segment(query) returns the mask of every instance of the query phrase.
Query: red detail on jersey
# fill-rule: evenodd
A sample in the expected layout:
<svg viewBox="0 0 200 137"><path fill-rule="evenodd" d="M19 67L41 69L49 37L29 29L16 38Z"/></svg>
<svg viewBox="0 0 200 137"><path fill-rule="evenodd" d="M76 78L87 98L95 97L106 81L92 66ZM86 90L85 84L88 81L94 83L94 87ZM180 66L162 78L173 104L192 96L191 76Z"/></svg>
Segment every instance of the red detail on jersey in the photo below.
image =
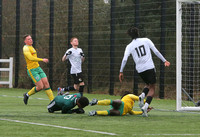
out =
<svg viewBox="0 0 200 137"><path fill-rule="evenodd" d="M76 97L76 95L73 96Z"/></svg>

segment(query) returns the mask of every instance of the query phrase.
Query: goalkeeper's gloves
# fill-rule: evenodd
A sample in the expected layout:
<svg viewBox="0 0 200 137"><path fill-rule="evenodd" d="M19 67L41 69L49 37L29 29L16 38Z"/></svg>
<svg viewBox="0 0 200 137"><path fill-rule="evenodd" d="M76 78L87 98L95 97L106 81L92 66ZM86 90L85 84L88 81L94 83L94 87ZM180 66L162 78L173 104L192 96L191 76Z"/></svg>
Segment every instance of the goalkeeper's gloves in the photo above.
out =
<svg viewBox="0 0 200 137"><path fill-rule="evenodd" d="M84 53L82 52L79 54L83 57L85 57Z"/></svg>
<svg viewBox="0 0 200 137"><path fill-rule="evenodd" d="M66 53L66 56L72 54L72 51L68 51L70 52Z"/></svg>

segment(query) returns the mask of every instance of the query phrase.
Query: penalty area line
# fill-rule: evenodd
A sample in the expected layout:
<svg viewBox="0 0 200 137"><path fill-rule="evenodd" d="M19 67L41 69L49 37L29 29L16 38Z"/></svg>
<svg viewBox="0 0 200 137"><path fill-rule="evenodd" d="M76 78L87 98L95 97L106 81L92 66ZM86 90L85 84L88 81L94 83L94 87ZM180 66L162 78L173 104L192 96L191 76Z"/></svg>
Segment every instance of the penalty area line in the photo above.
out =
<svg viewBox="0 0 200 137"><path fill-rule="evenodd" d="M118 135L114 133L113 133L98 131L92 130L88 130L76 128L67 127L54 125L40 123L36 123L23 121L8 119L6 119L0 118L0 120L5 121L13 122L26 124L35 125L43 126L50 127L62 128L62 129L77 130L82 131L95 133L99 134L112 135Z"/></svg>

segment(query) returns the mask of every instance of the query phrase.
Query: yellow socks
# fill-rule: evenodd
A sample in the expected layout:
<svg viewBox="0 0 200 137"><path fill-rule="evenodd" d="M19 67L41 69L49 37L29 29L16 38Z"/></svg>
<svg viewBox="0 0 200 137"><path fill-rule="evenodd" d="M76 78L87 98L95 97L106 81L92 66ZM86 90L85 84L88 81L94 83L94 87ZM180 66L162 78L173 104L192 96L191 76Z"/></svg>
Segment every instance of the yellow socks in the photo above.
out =
<svg viewBox="0 0 200 137"><path fill-rule="evenodd" d="M97 116L98 115L100 115L104 116L109 115L109 113L106 109L105 111L96 111Z"/></svg>
<svg viewBox="0 0 200 137"><path fill-rule="evenodd" d="M36 92L36 87L33 87L28 93L29 97L30 96L36 93L37 91Z"/></svg>
<svg viewBox="0 0 200 137"><path fill-rule="evenodd" d="M47 88L46 90L45 88L45 91L51 102L54 98L54 96L52 91L51 88Z"/></svg>
<svg viewBox="0 0 200 137"><path fill-rule="evenodd" d="M99 100L97 103L97 105L111 105L112 104L112 100Z"/></svg>

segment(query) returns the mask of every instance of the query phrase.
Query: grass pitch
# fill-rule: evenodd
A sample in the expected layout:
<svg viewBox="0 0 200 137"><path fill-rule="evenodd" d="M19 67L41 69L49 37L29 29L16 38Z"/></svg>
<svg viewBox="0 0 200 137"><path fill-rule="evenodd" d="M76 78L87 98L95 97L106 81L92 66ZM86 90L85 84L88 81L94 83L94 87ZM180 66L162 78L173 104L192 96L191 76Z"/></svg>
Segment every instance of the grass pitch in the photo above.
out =
<svg viewBox="0 0 200 137"><path fill-rule="evenodd" d="M113 116L88 116L88 112L92 110L102 110L109 109L109 106L89 106L85 108L86 114L62 114L58 112L52 114L47 112L47 106L50 102L44 91L42 91L30 97L29 100L28 105L24 105L23 100L23 94L29 90L23 89L12 89L0 88L0 137L69 137L103 137L112 136L129 137L133 136L142 137L146 136L150 137L161 136L171 136L169 137L177 136L193 136L195 137L200 136L200 112L175 112L175 100L164 100L154 99L151 104L155 109L150 112L148 117L143 117L139 115ZM103 99L119 99L119 96L115 96L96 94L83 94L91 100L92 98ZM138 105L138 101L135 104L135 110L139 110ZM54 92L55 97L57 92Z"/></svg>

